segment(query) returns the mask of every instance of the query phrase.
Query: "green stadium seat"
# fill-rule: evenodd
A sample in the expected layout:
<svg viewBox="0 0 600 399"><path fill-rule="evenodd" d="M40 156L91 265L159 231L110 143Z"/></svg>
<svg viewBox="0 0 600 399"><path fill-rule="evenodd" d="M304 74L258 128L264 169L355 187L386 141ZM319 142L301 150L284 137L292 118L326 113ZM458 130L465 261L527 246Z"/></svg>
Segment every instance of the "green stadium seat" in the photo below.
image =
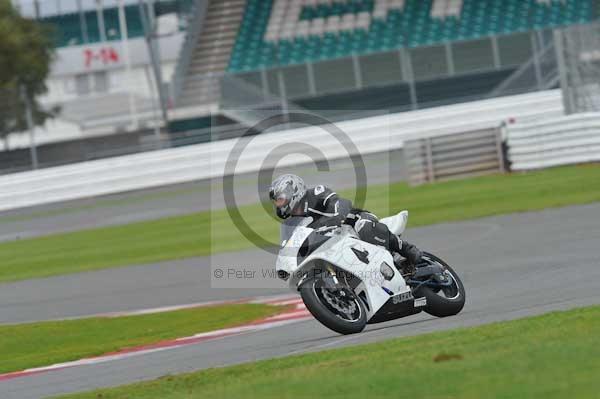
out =
<svg viewBox="0 0 600 399"><path fill-rule="evenodd" d="M273 2L269 0L247 0L244 17L229 64L228 71L233 73L283 65L297 64L358 54L390 50L395 48L431 45L452 41L473 39L489 36L589 22L593 19L594 0L554 0L549 4L542 4L537 0L464 0L460 17L437 19L431 17L432 0L405 0L402 8L388 10L385 18L372 18L367 32L356 28L344 29L334 33L326 31L322 34L295 38L289 41L278 40L269 43L264 39ZM338 16L342 18L348 14L373 13L377 0L333 0L327 3L321 2L315 5L303 5L298 19L302 21Z"/></svg>

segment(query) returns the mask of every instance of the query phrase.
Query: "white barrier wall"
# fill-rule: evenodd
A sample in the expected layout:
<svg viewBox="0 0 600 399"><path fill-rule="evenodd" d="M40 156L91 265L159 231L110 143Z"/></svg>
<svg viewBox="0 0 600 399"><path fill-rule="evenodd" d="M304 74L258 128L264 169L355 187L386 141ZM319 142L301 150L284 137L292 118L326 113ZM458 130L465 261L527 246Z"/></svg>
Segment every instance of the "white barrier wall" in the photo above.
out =
<svg viewBox="0 0 600 399"><path fill-rule="evenodd" d="M509 124L504 128L504 135L509 147L508 156L513 170L523 170L536 169L561 165L600 161L600 113L584 113L546 119L534 122Z"/></svg>
<svg viewBox="0 0 600 399"><path fill-rule="evenodd" d="M340 141L320 127L306 127L280 132L268 133L241 139L226 140L179 148L132 155L14 174L0 177L0 210L4 210L89 197L218 177L231 172L237 173L252 172L268 167L299 164L312 160L306 154L287 155L304 146L320 152L319 158L334 159L355 155L353 149L350 155L344 146L350 144L361 154L383 152L401 148L405 139L427 137L495 127L506 119L529 120L533 118L557 116L563 113L561 94L557 91L544 92L448 106L412 112L393 114L343 122L337 124L347 137ZM248 143L241 155L235 157L238 166L233 170L225 170L226 162L232 151L239 143ZM286 155L280 160L272 159L265 163L267 154Z"/></svg>

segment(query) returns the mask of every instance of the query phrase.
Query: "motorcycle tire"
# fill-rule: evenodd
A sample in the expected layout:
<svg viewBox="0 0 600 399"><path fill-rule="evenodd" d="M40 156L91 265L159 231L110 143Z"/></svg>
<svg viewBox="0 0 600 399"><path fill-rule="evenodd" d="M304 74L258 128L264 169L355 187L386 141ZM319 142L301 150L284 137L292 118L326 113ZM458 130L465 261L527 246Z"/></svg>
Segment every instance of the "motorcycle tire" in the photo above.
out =
<svg viewBox="0 0 600 399"><path fill-rule="evenodd" d="M353 320L344 319L323 303L323 298L316 293L320 288L320 278L310 278L301 285L300 289L300 293L303 301L306 307L309 311L321 324L334 331L345 335L359 333L364 329L367 323L367 316L365 307L361 300L356 295L352 299L358 307L359 315Z"/></svg>
<svg viewBox="0 0 600 399"><path fill-rule="evenodd" d="M438 263L444 267L454 281L456 286L456 293L451 297L447 297L439 295L440 294L429 287L420 287L414 294L415 297L426 297L426 304L423 309L426 312L437 317L446 317L458 314L464 307L466 298L466 294L464 286L457 273L446 263L443 260L432 254L424 252L423 257Z"/></svg>

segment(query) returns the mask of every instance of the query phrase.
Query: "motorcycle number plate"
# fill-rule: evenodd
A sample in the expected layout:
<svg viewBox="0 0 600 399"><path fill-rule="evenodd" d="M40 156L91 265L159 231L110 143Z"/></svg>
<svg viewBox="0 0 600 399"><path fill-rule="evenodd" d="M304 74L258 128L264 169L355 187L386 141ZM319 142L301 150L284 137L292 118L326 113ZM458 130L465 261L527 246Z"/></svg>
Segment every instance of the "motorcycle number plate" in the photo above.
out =
<svg viewBox="0 0 600 399"><path fill-rule="evenodd" d="M426 306L427 302L425 297L420 297L422 298L416 298L414 302L414 307L421 307Z"/></svg>

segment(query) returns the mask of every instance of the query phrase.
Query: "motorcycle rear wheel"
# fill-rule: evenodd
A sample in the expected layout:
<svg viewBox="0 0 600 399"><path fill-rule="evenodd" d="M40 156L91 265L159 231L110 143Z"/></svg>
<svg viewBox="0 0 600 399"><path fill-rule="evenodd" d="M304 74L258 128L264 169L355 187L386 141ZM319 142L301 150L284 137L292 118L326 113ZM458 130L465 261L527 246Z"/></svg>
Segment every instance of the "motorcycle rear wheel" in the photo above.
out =
<svg viewBox="0 0 600 399"><path fill-rule="evenodd" d="M423 309L426 312L437 317L446 317L458 314L464 307L466 298L466 294L464 286L457 273L446 263L443 260L432 254L424 252L423 259L427 262L436 263L444 268L446 276L451 279L453 283L451 287L445 288L441 290L435 290L429 287L424 286L419 288L414 294L415 297L425 297L427 302Z"/></svg>

